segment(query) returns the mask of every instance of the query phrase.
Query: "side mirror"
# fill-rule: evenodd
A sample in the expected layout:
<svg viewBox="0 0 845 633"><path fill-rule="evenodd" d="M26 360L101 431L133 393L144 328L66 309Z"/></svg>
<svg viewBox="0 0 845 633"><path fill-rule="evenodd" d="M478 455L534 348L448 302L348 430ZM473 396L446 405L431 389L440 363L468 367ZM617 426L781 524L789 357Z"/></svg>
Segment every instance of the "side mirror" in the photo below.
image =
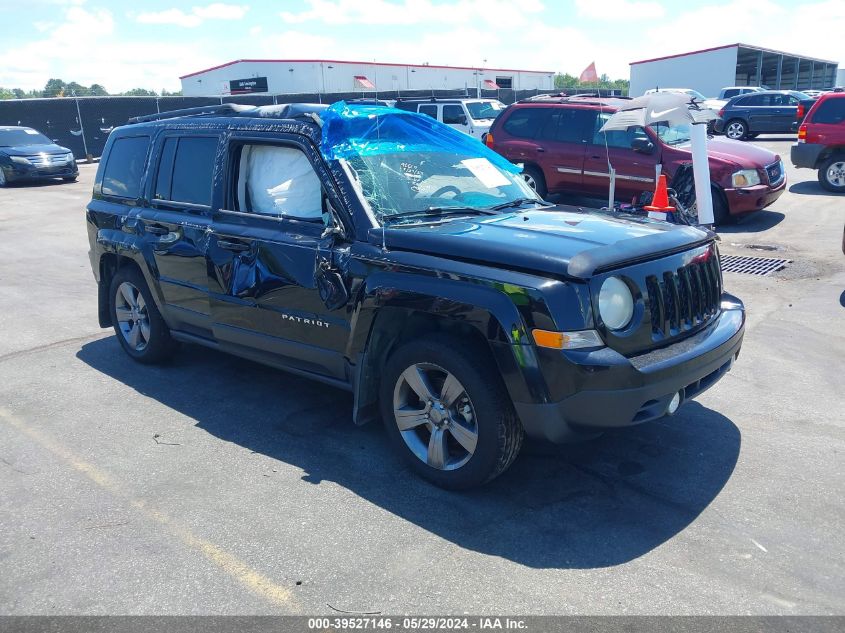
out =
<svg viewBox="0 0 845 633"><path fill-rule="evenodd" d="M653 143L647 138L643 137L637 137L632 140L631 146L632 150L638 153L649 155L654 153L655 148Z"/></svg>

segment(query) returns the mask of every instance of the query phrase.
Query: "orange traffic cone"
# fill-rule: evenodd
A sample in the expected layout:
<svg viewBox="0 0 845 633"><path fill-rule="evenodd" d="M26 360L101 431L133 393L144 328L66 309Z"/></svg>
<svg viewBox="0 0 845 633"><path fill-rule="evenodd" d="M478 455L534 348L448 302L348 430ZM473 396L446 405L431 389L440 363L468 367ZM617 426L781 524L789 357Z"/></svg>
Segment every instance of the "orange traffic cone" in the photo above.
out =
<svg viewBox="0 0 845 633"><path fill-rule="evenodd" d="M651 204L644 207L648 212L648 217L663 220L667 219L666 213L675 211L675 207L669 205L667 182L667 178L665 174L661 174L658 180L654 196Z"/></svg>

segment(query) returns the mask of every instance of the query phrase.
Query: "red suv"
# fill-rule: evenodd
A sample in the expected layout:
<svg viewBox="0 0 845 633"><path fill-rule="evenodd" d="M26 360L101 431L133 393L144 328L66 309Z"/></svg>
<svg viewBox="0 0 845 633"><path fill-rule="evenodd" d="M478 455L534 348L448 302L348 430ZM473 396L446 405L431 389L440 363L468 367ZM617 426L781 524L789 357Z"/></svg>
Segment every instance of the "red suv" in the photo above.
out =
<svg viewBox="0 0 845 633"><path fill-rule="evenodd" d="M818 180L822 187L837 193L845 193L845 93L828 93L820 96L807 113L798 130L798 141L791 148L791 160L796 167L818 169Z"/></svg>
<svg viewBox="0 0 845 633"><path fill-rule="evenodd" d="M688 126L651 125L646 128L633 126L624 131L598 132L606 120L627 102L622 99L582 97L553 97L522 101L509 106L495 121L485 140L487 144L514 163L523 163L525 179L541 194L564 192L601 196L607 196L609 181L608 162L616 171L616 195L619 200L628 200L654 188L657 163L671 179L679 165L691 162ZM733 140L711 138L708 142L715 217L717 223L724 223L734 216L759 210L772 204L785 191L786 179L783 164L779 156L761 147Z"/></svg>

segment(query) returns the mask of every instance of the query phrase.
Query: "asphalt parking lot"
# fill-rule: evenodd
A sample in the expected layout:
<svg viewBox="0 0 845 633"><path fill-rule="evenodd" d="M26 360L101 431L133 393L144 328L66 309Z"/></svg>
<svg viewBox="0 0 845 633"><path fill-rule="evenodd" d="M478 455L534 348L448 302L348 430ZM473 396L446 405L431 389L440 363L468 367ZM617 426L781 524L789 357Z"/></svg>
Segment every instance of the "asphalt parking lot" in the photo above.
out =
<svg viewBox="0 0 845 633"><path fill-rule="evenodd" d="M726 288L747 302L748 328L741 356L724 381L672 418L610 434L592 442L553 450L531 445L507 474L474 493L447 493L418 480L390 451L380 426L354 427L349 394L209 350L186 347L168 367L135 365L121 350L111 331L99 329L83 214L96 166L83 164L79 182L0 189L0 566L0 614L326 614L339 612L402 614L842 614L845 591L845 379L845 258L841 251L845 199L822 191L813 172L787 166L789 189L771 208L722 231L722 253L789 258L794 264L770 277L725 274ZM757 142L788 159L790 139L764 137Z"/></svg>

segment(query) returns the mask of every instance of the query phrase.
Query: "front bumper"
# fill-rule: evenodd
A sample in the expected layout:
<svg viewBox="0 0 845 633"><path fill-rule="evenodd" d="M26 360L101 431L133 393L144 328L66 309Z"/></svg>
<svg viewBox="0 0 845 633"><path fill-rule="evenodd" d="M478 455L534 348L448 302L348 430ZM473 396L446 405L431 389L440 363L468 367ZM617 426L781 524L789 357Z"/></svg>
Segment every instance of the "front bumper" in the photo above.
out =
<svg viewBox="0 0 845 633"><path fill-rule="evenodd" d="M791 147L791 161L794 166L800 168L809 168L813 169L817 167L819 157L824 147L818 144L794 143Z"/></svg>
<svg viewBox="0 0 845 633"><path fill-rule="evenodd" d="M577 362L578 355L592 377L583 383L585 388L558 402L540 404L515 402L514 405L528 436L556 442L562 442L610 428L629 426L663 417L674 395L681 392L681 403L698 395L713 385L728 371L739 354L744 334L745 315L742 303L731 295L723 295L721 314L715 321L696 334L675 344L632 358L626 358L607 348L591 352L566 353L568 360ZM599 388L593 388L589 381L594 381Z"/></svg>
<svg viewBox="0 0 845 633"><path fill-rule="evenodd" d="M79 171L75 160L63 165L53 165L49 166L33 165L28 166L14 163L0 167L4 172L7 182L13 182L34 181L55 178L65 178L78 177Z"/></svg>
<svg viewBox="0 0 845 633"><path fill-rule="evenodd" d="M730 215L739 215L756 211L763 209L774 203L782 194L786 187L786 177L775 187L765 184L741 188L728 188L724 189Z"/></svg>

